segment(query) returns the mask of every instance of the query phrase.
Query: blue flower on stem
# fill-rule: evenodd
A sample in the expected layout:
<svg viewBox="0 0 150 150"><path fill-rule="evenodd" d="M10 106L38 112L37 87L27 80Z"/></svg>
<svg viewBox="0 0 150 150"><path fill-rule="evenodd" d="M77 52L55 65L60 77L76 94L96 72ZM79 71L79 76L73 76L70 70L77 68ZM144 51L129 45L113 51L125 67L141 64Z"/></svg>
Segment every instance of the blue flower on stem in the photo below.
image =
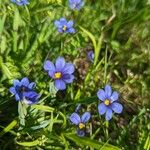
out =
<svg viewBox="0 0 150 150"><path fill-rule="evenodd" d="M54 24L57 28L58 32L63 33L75 33L75 29L73 27L74 23L73 20L71 20L67 22L68 21L64 18L60 18L60 20L56 20L54 23Z"/></svg>
<svg viewBox="0 0 150 150"><path fill-rule="evenodd" d="M29 4L28 0L11 0L11 2L15 3L20 6L24 5Z"/></svg>
<svg viewBox="0 0 150 150"><path fill-rule="evenodd" d="M92 115L88 112L85 112L81 117L76 113L72 113L72 115L70 117L70 121L74 124L78 126L77 133L78 136L83 137L85 134L85 126L86 122L88 122L91 116Z"/></svg>
<svg viewBox="0 0 150 150"><path fill-rule="evenodd" d="M63 57L59 57L56 59L55 66L51 61L47 60L44 64L44 68L48 73L49 76L54 79L54 82L55 86L58 90L62 90L66 89L66 84L68 83L72 83L74 79L74 75L71 74L73 73L75 69L73 64L71 63L66 63L64 58Z"/></svg>
<svg viewBox="0 0 150 150"><path fill-rule="evenodd" d="M24 78L20 81L16 79L13 80L13 85L15 86L10 87L9 91L14 95L15 95L16 102L17 101L22 101L27 104L29 105L32 104L36 103L38 99L41 96L38 94L34 91L33 90L34 86L35 88L35 82L33 82L29 83L29 79L26 77Z"/></svg>
<svg viewBox="0 0 150 150"><path fill-rule="evenodd" d="M92 62L94 62L94 52L93 51L89 51L88 53L87 51L87 55L88 59Z"/></svg>
<svg viewBox="0 0 150 150"><path fill-rule="evenodd" d="M100 101L101 99L102 103L99 104L98 107L99 114L102 115L105 113L106 113L105 118L107 121L111 119L113 114L113 110L116 113L120 114L122 112L123 108L123 106L119 103L118 102L118 96L119 96L118 92L114 91L113 93L112 90L112 89L110 85L106 85L104 90L102 89L100 89L97 93L97 95Z"/></svg>
<svg viewBox="0 0 150 150"><path fill-rule="evenodd" d="M69 5L71 9L79 10L84 6L84 2L81 0L69 0Z"/></svg>

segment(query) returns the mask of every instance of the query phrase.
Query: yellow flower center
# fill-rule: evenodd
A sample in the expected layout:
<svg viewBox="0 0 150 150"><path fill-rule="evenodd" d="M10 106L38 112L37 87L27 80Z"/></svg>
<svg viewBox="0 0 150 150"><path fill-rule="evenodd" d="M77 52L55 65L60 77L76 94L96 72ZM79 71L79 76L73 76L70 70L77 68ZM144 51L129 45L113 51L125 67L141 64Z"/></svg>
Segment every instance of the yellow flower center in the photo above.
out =
<svg viewBox="0 0 150 150"><path fill-rule="evenodd" d="M85 128L85 124L81 123L79 123L79 129L81 129Z"/></svg>
<svg viewBox="0 0 150 150"><path fill-rule="evenodd" d="M65 24L63 27L63 31L66 31L67 27Z"/></svg>
<svg viewBox="0 0 150 150"><path fill-rule="evenodd" d="M62 76L61 72L56 72L54 75L55 80L56 79L60 79Z"/></svg>
<svg viewBox="0 0 150 150"><path fill-rule="evenodd" d="M104 104L108 106L108 104L109 106L111 102L110 101L110 100L106 99L104 102Z"/></svg>

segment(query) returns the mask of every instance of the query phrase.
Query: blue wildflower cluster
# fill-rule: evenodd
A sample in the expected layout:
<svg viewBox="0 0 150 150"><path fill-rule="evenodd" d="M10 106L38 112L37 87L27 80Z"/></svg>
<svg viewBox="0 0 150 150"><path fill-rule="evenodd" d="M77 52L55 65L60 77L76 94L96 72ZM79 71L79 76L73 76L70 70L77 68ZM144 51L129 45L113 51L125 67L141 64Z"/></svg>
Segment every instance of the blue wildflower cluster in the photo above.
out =
<svg viewBox="0 0 150 150"><path fill-rule="evenodd" d="M44 69L48 74L48 76L52 78L54 82L55 87L59 90L65 90L66 88L66 84L71 84L74 80L75 76L73 74L75 70L73 63L67 63L63 57L58 57L54 64L51 60L46 60L44 63ZM97 93L97 97L98 97L100 103L98 105L98 111L100 115L104 115L105 113L105 119L108 121L112 118L113 114L113 112L119 114L123 111L123 106L118 102L119 94L118 92L112 90L111 86L107 84L104 88L105 89L99 89ZM16 101L23 101L24 103L29 105L37 103L39 98L40 98L40 94L36 93L34 89L35 87L35 83L33 82L30 83L28 78L26 77L25 77L20 81L14 78L13 85L9 90L15 97ZM91 116L90 112L84 112L82 116L80 117L77 111L79 110L80 106L80 104L76 110L76 112L72 113L70 117L70 121L75 125L77 126L77 134L81 137L85 136L86 130L86 123L90 120ZM59 33L75 33L74 25L74 21L72 20L67 21L66 18L59 18L61 19L55 21L54 24L57 29ZM69 0L69 6L70 8L75 10L79 10L83 7L84 3L82 0ZM13 2L17 4L18 5L24 5L28 4L28 0L10 0ZM94 61L94 55L93 51L89 51L87 54L88 59L92 62Z"/></svg>

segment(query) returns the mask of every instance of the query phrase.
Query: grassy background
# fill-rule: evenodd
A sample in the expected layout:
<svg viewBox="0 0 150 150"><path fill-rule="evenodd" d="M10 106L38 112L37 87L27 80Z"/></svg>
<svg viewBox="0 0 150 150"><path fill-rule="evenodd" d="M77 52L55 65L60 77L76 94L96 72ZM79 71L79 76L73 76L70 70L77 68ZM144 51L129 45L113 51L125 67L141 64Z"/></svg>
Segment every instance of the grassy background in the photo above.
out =
<svg viewBox="0 0 150 150"><path fill-rule="evenodd" d="M26 6L18 6L12 3L8 0L0 0L0 96L0 149L5 150L11 149L12 145L16 149L63 149L89 149L91 150L96 149L111 150L120 148L126 150L148 150L150 147L150 136L149 132L150 128L150 98L150 38L150 0L98 0L85 0L85 6L79 11L73 11L69 9L67 1L63 0L29 0L30 4ZM49 85L50 78L46 74L43 69L43 62L47 59L54 60L59 56L64 56L68 61L72 61L76 67L75 75L76 77L74 83L68 86L67 90L56 94L51 84ZM35 81L37 85L36 89L42 96L39 103L41 107L40 108L32 106L23 111L25 118L18 117L18 104L8 91L9 87L12 86L13 79L20 79L25 76L29 77L30 81ZM97 113L97 100L96 93L98 89L103 87L107 83L111 84L114 89L120 92L120 100L124 107L124 112L120 115L115 115L109 123L109 127L105 122L104 117L100 117ZM81 139L74 135L75 129L67 119L79 103L82 103L82 111L90 110L93 115L88 127L90 127L88 136ZM72 35L63 34L59 34L54 26L53 21L62 17L75 20L76 34ZM88 61L86 53L90 50L95 51L95 59L94 64ZM19 124L20 120L25 121L25 126ZM42 105L49 106L43 109Z"/></svg>

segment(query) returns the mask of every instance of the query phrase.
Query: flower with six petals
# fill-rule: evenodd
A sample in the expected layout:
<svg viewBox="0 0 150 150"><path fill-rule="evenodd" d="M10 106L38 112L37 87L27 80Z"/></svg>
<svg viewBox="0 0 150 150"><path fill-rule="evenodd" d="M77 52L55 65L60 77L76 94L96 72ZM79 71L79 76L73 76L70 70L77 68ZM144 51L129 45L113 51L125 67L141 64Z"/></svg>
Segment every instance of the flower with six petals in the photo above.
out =
<svg viewBox="0 0 150 150"><path fill-rule="evenodd" d="M73 27L74 23L73 20L68 21L64 18L60 18L60 20L56 20L54 23L54 24L57 28L58 32L63 33L75 33L75 29Z"/></svg>
<svg viewBox="0 0 150 150"><path fill-rule="evenodd" d="M74 79L74 75L71 74L74 72L74 65L71 63L66 63L64 58L62 57L58 57L56 60L55 64L54 64L50 61L49 60L45 61L44 65L44 69L47 71L49 76L54 79L54 82L55 86L58 90L62 90L66 89L66 84L68 83L72 83Z"/></svg>
<svg viewBox="0 0 150 150"><path fill-rule="evenodd" d="M99 104L98 107L99 114L102 115L106 113L105 118L107 121L111 119L113 114L113 110L116 113L120 114L122 112L123 108L121 104L119 102L118 104L118 99L119 95L118 92L114 91L113 93L112 90L112 89L110 85L106 85L104 89L105 90L101 89L97 92L97 95L100 101L101 101L103 102Z"/></svg>
<svg viewBox="0 0 150 150"><path fill-rule="evenodd" d="M69 4L70 8L75 10L79 10L84 6L84 2L81 0L69 0Z"/></svg>

